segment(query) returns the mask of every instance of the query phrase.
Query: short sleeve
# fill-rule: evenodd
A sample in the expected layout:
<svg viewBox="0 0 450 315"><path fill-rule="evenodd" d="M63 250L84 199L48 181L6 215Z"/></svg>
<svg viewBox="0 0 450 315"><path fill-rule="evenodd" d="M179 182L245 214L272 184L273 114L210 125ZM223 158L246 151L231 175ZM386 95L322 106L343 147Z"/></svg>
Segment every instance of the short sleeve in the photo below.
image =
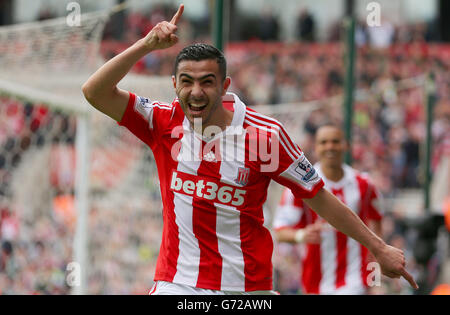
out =
<svg viewBox="0 0 450 315"><path fill-rule="evenodd" d="M127 108L119 124L127 128L142 141L151 147L157 142L159 126L164 117L158 119L157 116L161 116L158 112L162 110L166 112L171 110L172 106L168 104L163 104L159 102L152 102L147 98L136 95L130 92L129 102L128 103Z"/></svg>
<svg viewBox="0 0 450 315"><path fill-rule="evenodd" d="M313 198L319 190L324 186L324 184L320 176L298 145L293 142L285 130L281 125L277 137L271 137L271 152L276 152L276 154L272 154L274 158L277 158L277 169L269 174L271 178L280 184L290 189L296 198Z"/></svg>

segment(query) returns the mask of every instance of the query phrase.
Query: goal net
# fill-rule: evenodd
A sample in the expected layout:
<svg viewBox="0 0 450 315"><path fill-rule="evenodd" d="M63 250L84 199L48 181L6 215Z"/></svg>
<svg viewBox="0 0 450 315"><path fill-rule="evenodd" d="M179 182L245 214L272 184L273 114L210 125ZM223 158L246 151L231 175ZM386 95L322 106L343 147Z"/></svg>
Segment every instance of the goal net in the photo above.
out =
<svg viewBox="0 0 450 315"><path fill-rule="evenodd" d="M74 293L144 293L152 283L153 271L161 233L161 205L156 170L150 150L123 128L119 128L115 122L90 107L82 95L81 86L104 61L100 58L99 49L105 23L114 10L82 14L80 26L69 26L64 18L0 27L0 131L0 179L1 240L14 254L14 268L0 273L0 291L19 294L42 293L61 294ZM169 77L147 77L130 74L120 83L121 87L143 95L149 94L167 102L173 98Z"/></svg>

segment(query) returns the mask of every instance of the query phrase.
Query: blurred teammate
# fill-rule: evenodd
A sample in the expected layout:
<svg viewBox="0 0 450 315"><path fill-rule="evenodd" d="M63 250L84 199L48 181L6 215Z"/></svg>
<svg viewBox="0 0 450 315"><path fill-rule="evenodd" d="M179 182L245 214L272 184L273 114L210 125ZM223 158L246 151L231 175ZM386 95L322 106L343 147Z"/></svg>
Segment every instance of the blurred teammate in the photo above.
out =
<svg viewBox="0 0 450 315"><path fill-rule="evenodd" d="M236 95L227 92L231 80L226 75L226 61L222 53L210 45L196 44L184 48L176 58L172 80L177 98L170 104L153 101L118 88L117 84L130 70L137 61L152 51L169 48L178 42L176 30L184 8L182 4L170 22L165 21L158 24L142 39L109 61L88 79L82 89L87 100L96 108L125 126L152 149L157 164L163 204L163 235L154 278L156 282L150 294L181 294L272 293L272 266L271 259L273 248L271 234L263 225L264 221L262 207L267 195L267 188L272 179L290 188L297 197L301 198L335 226L370 248L382 266L385 273L393 277L405 276L414 287L415 283L405 269L403 252L386 244L366 227L357 216L323 188L323 182L301 151L290 139L279 122L247 108Z"/></svg>
<svg viewBox="0 0 450 315"><path fill-rule="evenodd" d="M275 217L274 225L276 238L279 242L304 243L306 248L302 263L302 272L301 281L303 292L307 294L366 294L368 286L368 278L374 269L368 268L369 257L367 249L352 239L333 228L317 215L302 199L294 197L289 190L285 190ZM336 196L358 215L377 235L381 235L381 225L382 213L379 207L379 200L376 190L364 175L342 162L347 146L343 132L336 126L330 124L320 127L317 131L315 137L315 151L319 162L314 166L325 183L325 187Z"/></svg>

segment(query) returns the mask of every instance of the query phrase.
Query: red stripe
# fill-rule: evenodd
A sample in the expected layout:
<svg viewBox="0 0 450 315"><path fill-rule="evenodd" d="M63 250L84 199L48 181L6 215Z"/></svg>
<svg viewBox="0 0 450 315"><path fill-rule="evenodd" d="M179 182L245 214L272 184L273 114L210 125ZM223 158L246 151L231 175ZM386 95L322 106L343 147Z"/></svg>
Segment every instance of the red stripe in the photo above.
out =
<svg viewBox="0 0 450 315"><path fill-rule="evenodd" d="M194 234L198 240L200 251L199 273L197 281L197 287L217 290L221 290L222 264L222 258L218 249L218 241L216 233L216 227L217 209L207 201L194 196L193 201L193 230ZM214 162L208 162L203 159L197 171L198 176L207 176L220 179L220 161ZM204 155L211 151L215 153L219 146L211 146L208 144L205 148L205 143L202 141L202 154Z"/></svg>
<svg viewBox="0 0 450 315"><path fill-rule="evenodd" d="M345 278L347 270L347 236L341 232L338 231L336 234L337 250L337 257L336 280L336 288L346 285Z"/></svg>
<svg viewBox="0 0 450 315"><path fill-rule="evenodd" d="M158 256L155 275L155 280L172 281L177 271L177 262L179 254L179 236L178 227L175 221L176 217L174 209L175 209L173 192L168 191L169 196L165 200L163 196L163 201L165 201L163 212L163 220L164 224L160 249L160 253ZM161 185L163 185L163 181L161 181ZM168 186L170 183L164 184Z"/></svg>
<svg viewBox="0 0 450 315"><path fill-rule="evenodd" d="M356 174L356 179L358 184L360 195L360 211L359 215L363 222L367 224L369 220L371 209L371 200L372 196L370 195L369 186L367 180L360 176ZM361 270L360 270L362 282L363 282L364 286L368 287L367 279L370 272L367 268L368 260L368 252L367 248L360 244L361 256Z"/></svg>
<svg viewBox="0 0 450 315"><path fill-rule="evenodd" d="M240 207L240 232L241 248L244 261L245 291L264 290L272 290L273 281L272 280L272 265L273 241L270 232L263 226L264 218L262 206L267 196L267 188L270 182L267 176L261 173L251 171L251 182L259 188L258 198L254 198L246 203L244 207ZM250 152L248 149L250 145L250 138L256 136L247 133L245 141L245 167L253 170L258 162L252 162L250 159ZM244 128L250 127L245 122Z"/></svg>
<svg viewBox="0 0 450 315"><path fill-rule="evenodd" d="M368 282L367 282L370 271L367 268L368 262L369 264L368 257L368 252L367 248L360 244L361 256L361 275L362 281L365 287L368 287Z"/></svg>
<svg viewBox="0 0 450 315"><path fill-rule="evenodd" d="M130 111L134 111L134 105L136 97L137 96L133 93L129 92L129 98L125 112L122 117L121 120L121 121L116 122L121 126L125 124L124 120L129 117L130 114L129 113Z"/></svg>
<svg viewBox="0 0 450 315"><path fill-rule="evenodd" d="M149 293L149 295L150 295L154 294L155 290L156 292L157 286L158 283L156 282L153 287Z"/></svg>
<svg viewBox="0 0 450 315"><path fill-rule="evenodd" d="M347 236L338 230L336 233L336 241L337 255L336 259L337 263L336 272L336 278L335 282L336 288L346 285L345 278L347 270L347 254L348 250L347 245ZM345 204L345 199L343 191L343 188L339 189L332 189L332 193L337 197Z"/></svg>
<svg viewBox="0 0 450 315"><path fill-rule="evenodd" d="M302 274L302 284L304 292L308 294L320 294L320 283L322 279L321 264L321 244L307 244L307 250L306 255L302 263L303 267ZM302 209L304 213L302 217L302 221L299 225L304 228L308 225L315 223L319 216L305 204L303 204ZM296 200L302 200L297 198L296 198Z"/></svg>
<svg viewBox="0 0 450 315"><path fill-rule="evenodd" d="M244 259L245 291L264 290L272 290L272 264L271 259L273 251L273 242L270 232L259 222L255 222L258 220L263 220L262 206L260 209L253 209L252 215L246 214L241 214L241 225L240 229L241 239L241 247Z"/></svg>
<svg viewBox="0 0 450 315"><path fill-rule="evenodd" d="M307 244L307 255L303 261L302 278L302 282L303 290L308 294L320 294L320 283L322 278L321 267L321 253L320 244Z"/></svg>
<svg viewBox="0 0 450 315"><path fill-rule="evenodd" d="M155 281L159 280L172 282L177 270L177 264L179 253L179 231L176 222L176 218L174 200L174 194L170 189L170 182L173 169L177 169L178 163L176 159L166 158L167 154L163 151L167 147L163 146L155 146L153 153L158 167L159 178L161 187L165 187L161 190L163 205L163 228L162 239L156 267L155 277ZM171 138L171 147L178 141L179 141L184 134L180 134L178 138ZM182 121L180 116L180 121L173 121L173 126L177 126L181 124Z"/></svg>

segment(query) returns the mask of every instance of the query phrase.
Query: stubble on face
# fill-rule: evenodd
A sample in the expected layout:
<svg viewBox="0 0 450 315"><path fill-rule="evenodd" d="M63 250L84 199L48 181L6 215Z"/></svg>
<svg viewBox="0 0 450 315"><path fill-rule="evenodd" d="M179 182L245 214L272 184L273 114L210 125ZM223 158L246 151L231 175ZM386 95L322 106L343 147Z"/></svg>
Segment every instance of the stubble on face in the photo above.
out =
<svg viewBox="0 0 450 315"><path fill-rule="evenodd" d="M226 110L221 106L222 102L222 97L225 93L228 86L227 82L222 79L217 62L213 59L198 61L182 61L178 66L176 78L173 78L174 87L181 106L187 118L192 125L196 125L200 121L203 129L212 124L217 125L222 128L224 124L224 118L227 116L221 112Z"/></svg>

